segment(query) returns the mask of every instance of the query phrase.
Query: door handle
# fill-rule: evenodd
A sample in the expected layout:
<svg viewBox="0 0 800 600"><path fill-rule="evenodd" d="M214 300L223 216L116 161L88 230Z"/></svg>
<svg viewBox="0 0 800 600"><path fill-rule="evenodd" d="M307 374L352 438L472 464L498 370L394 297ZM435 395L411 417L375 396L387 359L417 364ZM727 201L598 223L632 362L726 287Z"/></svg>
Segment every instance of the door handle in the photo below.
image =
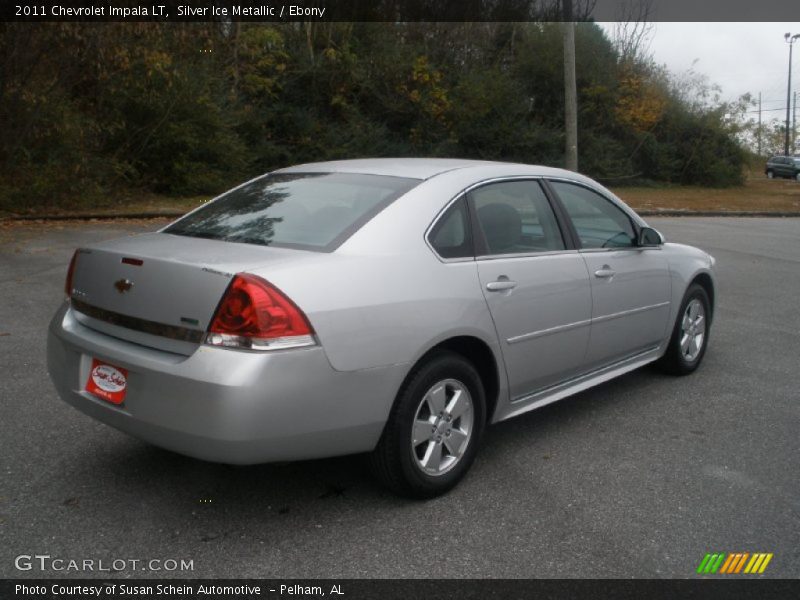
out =
<svg viewBox="0 0 800 600"><path fill-rule="evenodd" d="M499 279L499 280L487 283L485 288L489 291L502 291L514 289L517 285L517 282L506 279Z"/></svg>
<svg viewBox="0 0 800 600"><path fill-rule="evenodd" d="M601 269L594 272L595 276L599 278L610 278L614 276L616 272L607 265L603 265Z"/></svg>

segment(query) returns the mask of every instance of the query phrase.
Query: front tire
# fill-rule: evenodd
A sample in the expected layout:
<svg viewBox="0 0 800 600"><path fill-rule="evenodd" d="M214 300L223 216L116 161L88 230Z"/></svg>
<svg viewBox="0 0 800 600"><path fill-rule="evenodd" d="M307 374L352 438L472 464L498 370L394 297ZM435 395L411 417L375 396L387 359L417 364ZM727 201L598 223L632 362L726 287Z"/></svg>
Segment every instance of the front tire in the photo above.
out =
<svg viewBox="0 0 800 600"><path fill-rule="evenodd" d="M695 371L699 366L705 354L709 338L710 328L711 307L708 295L704 288L698 284L692 284L688 289L682 302L681 306L666 353L657 364L666 372L676 375L687 375Z"/></svg>
<svg viewBox="0 0 800 600"><path fill-rule="evenodd" d="M411 372L400 390L378 445L371 455L371 467L378 480L395 493L413 498L431 498L442 494L453 488L467 472L475 458L486 420L486 400L480 377L473 365L461 356L451 352L437 351Z"/></svg>
<svg viewBox="0 0 800 600"><path fill-rule="evenodd" d="M774 172L771 170L770 170L766 172L766 175L768 179L773 179L774 177Z"/></svg>

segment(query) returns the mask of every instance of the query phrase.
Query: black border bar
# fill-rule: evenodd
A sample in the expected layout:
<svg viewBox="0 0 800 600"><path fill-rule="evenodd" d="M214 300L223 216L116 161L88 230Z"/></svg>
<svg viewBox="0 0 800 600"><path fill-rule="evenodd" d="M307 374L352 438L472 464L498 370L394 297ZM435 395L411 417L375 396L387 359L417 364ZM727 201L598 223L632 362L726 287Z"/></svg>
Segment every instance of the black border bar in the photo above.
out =
<svg viewBox="0 0 800 600"><path fill-rule="evenodd" d="M562 0L1 0L0 5L0 22L91 22L116 21L190 22L194 21L317 22L383 22L448 21L452 22L551 21L565 20ZM800 3L796 0L676 0L571 0L573 17L569 20L624 21L645 20L649 21L720 22L791 21L800 19ZM111 8L129 10L112 15Z"/></svg>
<svg viewBox="0 0 800 600"><path fill-rule="evenodd" d="M527 598L542 600L564 598L673 600L684 598L781 600L800 597L800 579L782 580L732 576L726 579L632 580L542 579L484 580L445 579L361 580L344 579L340 580L252 579L247 580L175 579L146 580L140 579L6 579L0 580L0 598L6 600L28 598L60 600L82 600L90 598L105 600L131 599L192 600L209 599L222 600L269 599L316 600L320 598L346 600L405 600L409 599L432 600L511 600ZM17 586L38 587L44 594L22 593ZM144 589L144 593L122 594L122 585ZM105 590L99 594L88 592L69 593L84 587ZM316 586L323 591L323 595L302 592ZM200 586L216 590L211 594L199 593ZM236 589L228 593L218 591L227 587ZM162 590L176 590L173 594ZM335 585L340 593L333 592Z"/></svg>

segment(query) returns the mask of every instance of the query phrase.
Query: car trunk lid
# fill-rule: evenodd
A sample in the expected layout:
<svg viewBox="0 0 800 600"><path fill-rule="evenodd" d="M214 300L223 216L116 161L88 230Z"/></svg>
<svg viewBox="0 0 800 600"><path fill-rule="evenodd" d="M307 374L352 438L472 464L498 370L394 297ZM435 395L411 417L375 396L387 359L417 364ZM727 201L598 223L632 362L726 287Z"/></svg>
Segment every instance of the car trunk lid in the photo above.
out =
<svg viewBox="0 0 800 600"><path fill-rule="evenodd" d="M71 301L79 321L86 326L121 339L170 352L189 355L201 344L214 313L234 274L254 268L293 260L307 252L246 244L232 243L160 233L152 233L99 244L78 251L72 282Z"/></svg>

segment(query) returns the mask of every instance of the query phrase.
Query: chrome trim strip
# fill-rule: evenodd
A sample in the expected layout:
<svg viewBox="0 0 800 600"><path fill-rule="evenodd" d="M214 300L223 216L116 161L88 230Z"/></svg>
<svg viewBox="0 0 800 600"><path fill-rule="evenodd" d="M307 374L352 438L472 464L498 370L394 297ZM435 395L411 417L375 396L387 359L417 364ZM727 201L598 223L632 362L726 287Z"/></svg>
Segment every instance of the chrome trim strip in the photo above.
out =
<svg viewBox="0 0 800 600"><path fill-rule="evenodd" d="M451 206L461 199L463 193L459 193L449 200L441 210L436 215L423 234L423 240L428 248L440 262L444 263L475 262L474 249L474 239L473 242L473 256L452 258L445 258L440 255L432 245L429 239L430 234L444 216Z"/></svg>
<svg viewBox="0 0 800 600"><path fill-rule="evenodd" d="M622 317L655 309L670 305L670 301L666 301L660 303L632 309L598 317L594 317L592 320L593 323L598 322L603 322L616 319Z"/></svg>
<svg viewBox="0 0 800 600"><path fill-rule="evenodd" d="M474 189L488 184L500 182L525 180L540 181L545 177L541 175L512 175L508 176L498 176L489 178L469 185L453 196L437 214L431 223L425 231L423 237L425 243L437 259L444 264L456 262L468 262L489 258L489 256L476 257L476 256L453 259L448 259L441 257L431 244L428 238L431 231L435 228L439 221L454 203ZM503 255L516 257L522 255Z"/></svg>
<svg viewBox="0 0 800 600"><path fill-rule="evenodd" d="M631 371L655 360L659 357L659 346L657 345L636 354L623 359L614 363L555 385L549 386L513 400L508 405L509 410L496 421L502 421L552 403Z"/></svg>
<svg viewBox="0 0 800 600"><path fill-rule="evenodd" d="M528 340L578 328L584 326L591 324L591 319L587 319L571 323L533 332L512 337L507 339L506 341L509 345Z"/></svg>
<svg viewBox="0 0 800 600"><path fill-rule="evenodd" d="M588 181L580 181L566 177L555 175L557 176L544 176L541 178L551 181L556 181L578 185L595 192L622 210L640 226L648 226L642 217L637 214L634 210L612 192L597 182L591 181L591 185Z"/></svg>
<svg viewBox="0 0 800 600"><path fill-rule="evenodd" d="M165 324L126 315L96 307L73 297L70 301L71 306L73 310L94 319L117 326L132 330L176 340L198 344L202 342L206 332L199 330ZM81 323L88 327L92 327L87 323Z"/></svg>
<svg viewBox="0 0 800 600"><path fill-rule="evenodd" d="M482 180L471 184L462 190L458 195L466 194L479 187L493 183L525 180L540 181L546 178L542 175L510 175L508 176L497 176Z"/></svg>
<svg viewBox="0 0 800 600"><path fill-rule="evenodd" d="M579 253L586 254L622 252L630 252L635 251L640 252L650 250L662 250L662 246L627 246L623 247L603 248L581 248Z"/></svg>
<svg viewBox="0 0 800 600"><path fill-rule="evenodd" d="M563 249L559 250L554 250L535 252L503 254L489 255L483 255L475 258L475 260L479 262L505 259L532 258L551 256L573 254L577 254L580 252L576 249Z"/></svg>
<svg viewBox="0 0 800 600"><path fill-rule="evenodd" d="M423 237L425 243L437 259L443 263L480 261L485 260L493 260L498 258L525 257L589 251L595 250L606 251L633 250L660 249L660 247L641 247L637 246L629 247L602 249L570 249L521 254L499 255L489 255L448 259L442 258L429 242L428 237L430 233L447 210L462 196L477 188L488 184L522 180L539 181L557 181L579 185L600 195L622 211L640 227L647 226L646 222L632 209L620 199L604 187L599 189L585 181L561 176L535 175L510 175L492 177L471 184L464 188L452 197L438 213L425 231Z"/></svg>
<svg viewBox="0 0 800 600"><path fill-rule="evenodd" d="M646 306L597 317L587 320L583 320L515 336L507 339L506 341L509 345L532 339L566 331L591 324L603 322L630 315L670 305L669 301Z"/></svg>

